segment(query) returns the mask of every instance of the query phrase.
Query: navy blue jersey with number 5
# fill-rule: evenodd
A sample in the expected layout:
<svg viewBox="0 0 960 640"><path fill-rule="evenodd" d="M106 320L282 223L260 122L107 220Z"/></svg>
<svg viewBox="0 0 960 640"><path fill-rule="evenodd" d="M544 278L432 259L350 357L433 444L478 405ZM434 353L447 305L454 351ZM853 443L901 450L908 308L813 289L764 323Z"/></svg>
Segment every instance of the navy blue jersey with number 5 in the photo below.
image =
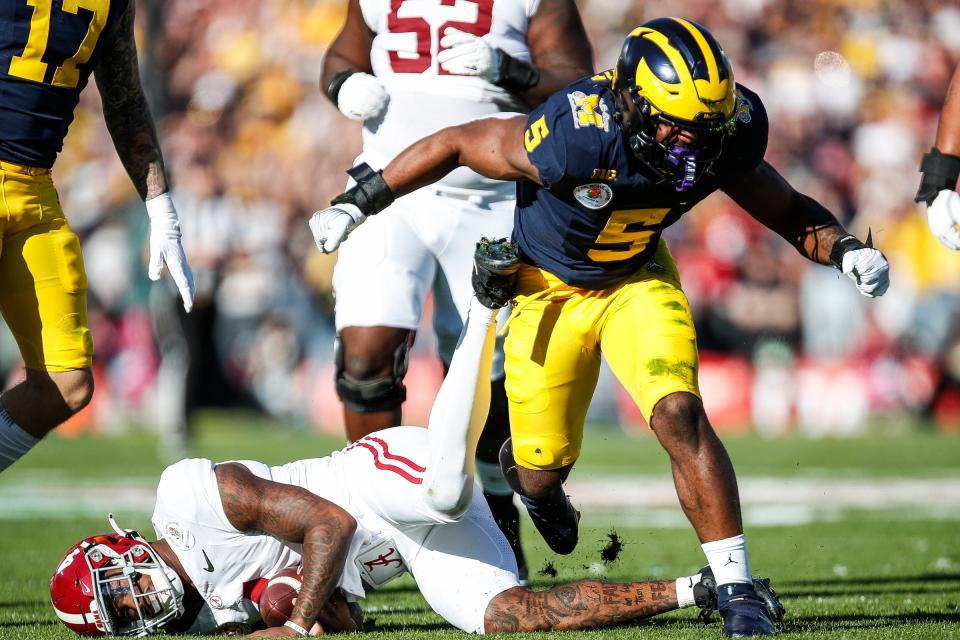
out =
<svg viewBox="0 0 960 640"><path fill-rule="evenodd" d="M662 231L733 176L752 170L762 161L766 149L768 126L766 113L757 95L737 84L739 99L736 128L717 161L693 188L679 193L635 158L614 118L615 104L608 73L573 82L530 113L523 140L529 159L538 170L542 186L528 180L518 183L514 237L527 261L548 271L570 285L595 290L611 287L630 277L651 260Z"/></svg>
<svg viewBox="0 0 960 640"><path fill-rule="evenodd" d="M80 95L99 59L103 44L112 34L117 21L131 0L3 0L0 4L0 159L34 167L51 167L60 151Z"/></svg>

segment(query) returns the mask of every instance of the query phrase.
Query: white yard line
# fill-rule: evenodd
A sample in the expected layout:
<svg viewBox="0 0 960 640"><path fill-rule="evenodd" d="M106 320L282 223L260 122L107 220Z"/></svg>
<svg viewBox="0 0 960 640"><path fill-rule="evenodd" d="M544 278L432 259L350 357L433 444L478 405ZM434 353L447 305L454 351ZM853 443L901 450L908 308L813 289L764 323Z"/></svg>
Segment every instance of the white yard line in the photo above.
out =
<svg viewBox="0 0 960 640"><path fill-rule="evenodd" d="M888 478L855 479L845 478L805 478L741 477L739 483L745 521L752 526L800 524L815 521L828 521L843 517L843 512L852 509L900 509L923 517L960 518L960 478L918 479ZM66 481L62 478L49 479L34 477L16 482L0 482L0 520L39 517L54 518L101 517L110 511L126 514L148 514L152 511L155 494L155 481L143 477L102 481ZM614 476L589 478L581 476L572 478L567 489L577 507L585 512L586 522L591 521L590 512L596 512L612 524L651 527L689 527L680 509L671 478L661 476Z"/></svg>

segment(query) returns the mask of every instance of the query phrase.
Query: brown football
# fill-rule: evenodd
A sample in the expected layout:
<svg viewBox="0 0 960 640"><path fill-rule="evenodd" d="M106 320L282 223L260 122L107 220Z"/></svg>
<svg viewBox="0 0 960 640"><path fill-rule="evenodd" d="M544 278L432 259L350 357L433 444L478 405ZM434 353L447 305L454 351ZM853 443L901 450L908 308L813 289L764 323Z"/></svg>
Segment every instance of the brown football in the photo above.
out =
<svg viewBox="0 0 960 640"><path fill-rule="evenodd" d="M302 567L292 567L280 571L271 578L261 593L259 601L260 614L265 624L269 627L276 627L283 626L292 613L296 599L302 586Z"/></svg>

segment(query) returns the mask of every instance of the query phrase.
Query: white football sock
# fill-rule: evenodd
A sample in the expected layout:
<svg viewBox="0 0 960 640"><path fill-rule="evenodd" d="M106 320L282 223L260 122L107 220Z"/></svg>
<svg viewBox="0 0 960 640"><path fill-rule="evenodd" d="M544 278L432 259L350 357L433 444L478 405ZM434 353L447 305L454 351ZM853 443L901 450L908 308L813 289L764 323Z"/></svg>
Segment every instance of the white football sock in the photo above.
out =
<svg viewBox="0 0 960 640"><path fill-rule="evenodd" d="M715 577L717 585L732 583L744 583L753 584L746 550L745 535L740 535L720 540L703 543L702 547Z"/></svg>
<svg viewBox="0 0 960 640"><path fill-rule="evenodd" d="M460 518L469 506L473 490L476 448L488 414L491 394L490 379L495 341L496 311L486 308L473 296L471 301L466 322L447 374L435 400L429 419L429 435L430 459L423 488L427 504L442 515L454 519Z"/></svg>
<svg viewBox="0 0 960 640"><path fill-rule="evenodd" d="M701 579L702 575L698 573L692 576L682 577L676 579L676 589L678 601L678 608L684 608L696 605L693 588Z"/></svg>
<svg viewBox="0 0 960 640"><path fill-rule="evenodd" d="M0 472L6 469L28 452L34 446L38 443L39 439L26 432L16 424L0 403Z"/></svg>

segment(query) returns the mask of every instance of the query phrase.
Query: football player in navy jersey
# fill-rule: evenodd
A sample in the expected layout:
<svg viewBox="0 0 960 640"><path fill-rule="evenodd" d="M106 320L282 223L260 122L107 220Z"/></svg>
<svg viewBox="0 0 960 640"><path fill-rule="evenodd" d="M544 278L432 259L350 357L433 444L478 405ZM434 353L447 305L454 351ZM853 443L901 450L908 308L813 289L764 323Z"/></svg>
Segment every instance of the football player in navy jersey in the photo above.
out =
<svg viewBox="0 0 960 640"><path fill-rule="evenodd" d="M518 180L514 237L522 260L505 353L512 438L500 460L538 529L555 553L571 553L577 542L578 515L561 487L579 454L586 411L598 378L601 352L634 400L670 457L681 506L697 532L718 583L726 636L772 635L775 630L753 589L741 520L736 479L730 459L707 419L698 391L696 338L691 314L662 231L709 194L721 188L756 219L779 234L811 261L834 266L853 279L860 293L870 297L882 295L888 287L888 263L881 253L849 234L821 204L795 190L763 159L769 127L759 96L735 82L731 65L713 36L701 26L679 18L660 18L641 25L626 38L615 70L572 83L526 116L481 120L443 130L409 147L381 172L370 172L361 182L311 218L310 225L320 251L332 252L353 228L400 196L464 165L488 177Z"/></svg>
<svg viewBox="0 0 960 640"><path fill-rule="evenodd" d="M182 248L178 216L169 195L165 170L155 129L140 81L134 34L134 1L130 0L9 0L0 5L0 192L0 310L18 345L26 367L26 379L0 396L0 472L20 458L47 433L89 403L93 390L92 361L93 347L87 320L86 298L87 282L79 240L65 219L50 173L89 77L95 71L106 123L119 156L150 216L150 279L157 280L165 263L179 289L187 311L193 304L194 282Z"/></svg>

